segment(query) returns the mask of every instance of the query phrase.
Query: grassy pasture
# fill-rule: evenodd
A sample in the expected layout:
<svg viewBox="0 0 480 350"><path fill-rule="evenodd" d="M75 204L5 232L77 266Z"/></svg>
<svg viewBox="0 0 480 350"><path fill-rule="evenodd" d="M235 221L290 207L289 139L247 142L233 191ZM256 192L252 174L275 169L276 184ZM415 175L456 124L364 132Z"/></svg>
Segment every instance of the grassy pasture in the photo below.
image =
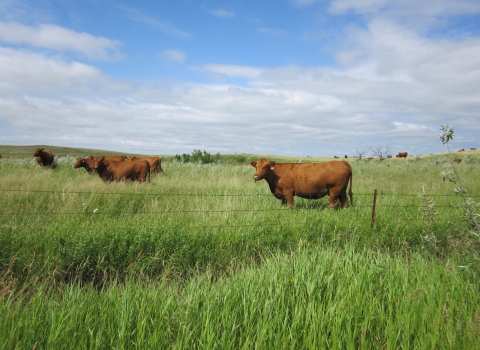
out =
<svg viewBox="0 0 480 350"><path fill-rule="evenodd" d="M286 209L272 196L265 181L254 183L252 166L231 166L233 158L223 157L221 164L180 164L166 157L162 163L166 175L151 178L151 183L104 183L96 176L72 168L74 152L70 157L58 157L56 169L40 169L31 157L0 159L0 196L3 209L0 222L0 346L7 349L50 348L217 348L222 349L335 348L344 349L401 348L476 349L480 343L479 240L456 226L469 226L462 217L461 200L453 190L457 185L441 179L440 172L453 157L464 161L456 167L470 196L480 196L480 154L467 152L460 157L456 154L369 162L352 160L354 205L344 210L327 210L327 198L312 201L295 198L295 210ZM371 228L373 192L376 187L378 193L375 223ZM283 161L280 157L268 156L271 160Z"/></svg>

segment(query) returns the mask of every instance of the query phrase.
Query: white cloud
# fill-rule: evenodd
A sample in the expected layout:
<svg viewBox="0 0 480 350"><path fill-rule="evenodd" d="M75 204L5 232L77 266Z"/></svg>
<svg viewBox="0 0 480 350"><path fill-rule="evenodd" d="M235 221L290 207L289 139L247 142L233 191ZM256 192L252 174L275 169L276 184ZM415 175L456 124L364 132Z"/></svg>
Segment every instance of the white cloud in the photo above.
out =
<svg viewBox="0 0 480 350"><path fill-rule="evenodd" d="M250 78L254 78L258 76L262 73L263 69L258 67L242 66L232 65L212 64L208 64L203 67L204 70L211 72L216 73L227 76L236 77Z"/></svg>
<svg viewBox="0 0 480 350"><path fill-rule="evenodd" d="M175 62L182 63L184 62L186 58L186 54L183 52L179 50L169 49L165 49L167 50L163 50L159 55L159 56Z"/></svg>
<svg viewBox="0 0 480 350"><path fill-rule="evenodd" d="M132 20L143 23L151 27L156 28L168 35L184 39L188 39L194 36L190 33L179 28L166 21L157 19L153 17L146 15L142 12L134 8L129 7L125 6L119 6Z"/></svg>
<svg viewBox="0 0 480 350"><path fill-rule="evenodd" d="M257 32L264 34L273 36L278 37L285 37L287 36L287 32L283 30L279 29L275 29L269 28L263 27L265 28L261 28L257 29Z"/></svg>
<svg viewBox="0 0 480 350"><path fill-rule="evenodd" d="M224 18L231 17L235 17L235 13L231 11L223 9L214 9L210 11L214 16Z"/></svg>
<svg viewBox="0 0 480 350"><path fill-rule="evenodd" d="M36 28L17 23L6 23L0 22L0 40L10 43L17 44L24 44L61 51L73 51L82 54L91 59L98 60L107 60L119 57L119 47L122 44L116 40L112 40L102 37L96 37L86 33L79 33L66 28L50 24L41 25Z"/></svg>
<svg viewBox="0 0 480 350"><path fill-rule="evenodd" d="M418 0L332 0L330 4L330 10L334 13L339 14L351 11L360 14L377 14L381 12L386 15L392 18L400 18L407 19L411 17L415 18L422 17L449 16L477 13L480 11L480 3L475 0L455 0L457 1L443 0L417 1Z"/></svg>

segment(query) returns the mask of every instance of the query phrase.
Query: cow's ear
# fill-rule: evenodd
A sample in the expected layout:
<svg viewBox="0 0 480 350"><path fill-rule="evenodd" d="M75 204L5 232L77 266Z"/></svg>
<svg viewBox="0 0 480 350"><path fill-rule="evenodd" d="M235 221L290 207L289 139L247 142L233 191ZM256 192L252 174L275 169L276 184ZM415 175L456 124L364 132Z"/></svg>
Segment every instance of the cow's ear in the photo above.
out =
<svg viewBox="0 0 480 350"><path fill-rule="evenodd" d="M258 162L252 161L250 163L251 166L256 167L257 163Z"/></svg>
<svg viewBox="0 0 480 350"><path fill-rule="evenodd" d="M274 171L274 168L276 164L276 162L274 161L270 161L268 165L272 171L273 169Z"/></svg>

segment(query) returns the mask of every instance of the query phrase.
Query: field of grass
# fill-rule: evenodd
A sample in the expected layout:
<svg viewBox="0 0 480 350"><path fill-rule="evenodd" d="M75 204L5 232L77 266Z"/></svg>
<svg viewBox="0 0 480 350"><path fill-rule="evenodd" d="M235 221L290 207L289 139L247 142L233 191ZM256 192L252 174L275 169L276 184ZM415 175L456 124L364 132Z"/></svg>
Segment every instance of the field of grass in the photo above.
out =
<svg viewBox="0 0 480 350"><path fill-rule="evenodd" d="M290 210L271 195L265 181L253 182L254 169L249 166L232 166L236 157L223 156L218 164L181 164L166 156L162 164L165 174L152 178L150 183L104 183L96 176L72 167L75 157L90 155L84 150L57 157L55 169L40 169L31 156L0 159L0 195L2 206L0 223L0 347L7 349L117 348L234 349L322 348L337 349L407 348L416 349L480 349L480 317L479 238L463 229L471 224L464 218L463 199L453 191L458 185L441 179L440 173L456 154L369 162L352 160L354 205L344 210L328 210L328 199L310 200L295 198L295 208ZM466 152L456 168L470 197L480 202L480 154ZM371 226L373 193L376 188L378 192L375 222ZM282 161L281 157L268 156L273 160Z"/></svg>

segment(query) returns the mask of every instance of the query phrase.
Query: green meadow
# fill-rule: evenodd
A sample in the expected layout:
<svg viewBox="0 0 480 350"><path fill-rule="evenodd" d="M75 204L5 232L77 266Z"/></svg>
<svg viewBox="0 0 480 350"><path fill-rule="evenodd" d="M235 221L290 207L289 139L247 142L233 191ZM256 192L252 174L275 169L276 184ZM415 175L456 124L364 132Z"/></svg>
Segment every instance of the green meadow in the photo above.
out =
<svg viewBox="0 0 480 350"><path fill-rule="evenodd" d="M480 152L435 155L377 161L349 159L353 169L353 204L346 209L329 210L327 198L314 200L295 198L295 209L289 209L270 194L266 181L253 181L254 168L247 163L261 157L252 155L222 155L215 164L183 163L174 157L163 157L162 164L165 173L152 178L150 183L103 183L97 175L89 175L83 168L73 169L75 156L90 156L90 150L59 150L54 169L42 169L36 163L29 148L18 150L2 146L0 154L13 156L0 162L0 349L480 349L480 241L468 217L464 199L454 191L460 185L440 176L454 167L477 213L480 200ZM291 158L267 156L276 161L326 161L319 158ZM375 188L377 192L374 221L372 211ZM453 165L455 158L462 158L462 163Z"/></svg>

